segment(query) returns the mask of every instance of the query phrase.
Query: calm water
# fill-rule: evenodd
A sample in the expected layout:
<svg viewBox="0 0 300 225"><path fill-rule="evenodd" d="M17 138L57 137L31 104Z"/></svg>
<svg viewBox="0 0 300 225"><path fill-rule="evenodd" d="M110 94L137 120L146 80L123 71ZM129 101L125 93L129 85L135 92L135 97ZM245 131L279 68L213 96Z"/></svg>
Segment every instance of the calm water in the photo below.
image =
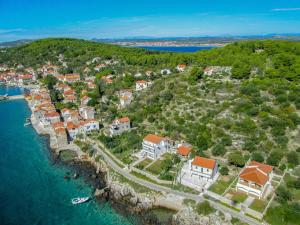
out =
<svg viewBox="0 0 300 225"><path fill-rule="evenodd" d="M143 48L149 50L161 51L170 52L194 52L204 50L208 50L216 47L210 46L180 46L176 47L172 46L139 46L139 48Z"/></svg>
<svg viewBox="0 0 300 225"><path fill-rule="evenodd" d="M130 225L129 220L116 213L108 203L100 205L93 200L86 204L74 206L70 203L70 199L77 196L91 196L93 192L92 188L81 179L67 181L63 178L68 171L67 168L51 164L51 160L47 146L47 139L37 135L32 128L23 126L25 118L29 116L30 112L25 101L21 100L16 101L0 102L0 207L0 224L3 225L106 225ZM21 90L14 88L6 89L0 88L0 95L5 93L14 94L19 94Z"/></svg>

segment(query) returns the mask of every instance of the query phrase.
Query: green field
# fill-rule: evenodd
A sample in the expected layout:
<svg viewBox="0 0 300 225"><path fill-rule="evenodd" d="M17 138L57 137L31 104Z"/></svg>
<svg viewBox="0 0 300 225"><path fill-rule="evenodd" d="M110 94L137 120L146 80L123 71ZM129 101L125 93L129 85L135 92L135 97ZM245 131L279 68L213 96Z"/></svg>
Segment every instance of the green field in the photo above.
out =
<svg viewBox="0 0 300 225"><path fill-rule="evenodd" d="M147 158L145 159L135 166L137 168L142 170L148 165L152 162L154 162L150 159Z"/></svg>
<svg viewBox="0 0 300 225"><path fill-rule="evenodd" d="M162 160L158 160L151 165L151 166L146 169L147 171L155 175L159 175L161 172L162 171L161 166L163 161Z"/></svg>
<svg viewBox="0 0 300 225"><path fill-rule="evenodd" d="M266 207L267 206L267 202L263 200L257 199L255 199L252 203L249 208L253 209L254 210L262 213Z"/></svg>
<svg viewBox="0 0 300 225"><path fill-rule="evenodd" d="M235 191L230 193L233 195L231 199L231 200L235 202L240 203L244 202L247 198L247 194L246 193L238 192Z"/></svg>
<svg viewBox="0 0 300 225"><path fill-rule="evenodd" d="M232 182L234 178L232 177L222 177L214 183L209 189L209 190L218 194L222 195Z"/></svg>

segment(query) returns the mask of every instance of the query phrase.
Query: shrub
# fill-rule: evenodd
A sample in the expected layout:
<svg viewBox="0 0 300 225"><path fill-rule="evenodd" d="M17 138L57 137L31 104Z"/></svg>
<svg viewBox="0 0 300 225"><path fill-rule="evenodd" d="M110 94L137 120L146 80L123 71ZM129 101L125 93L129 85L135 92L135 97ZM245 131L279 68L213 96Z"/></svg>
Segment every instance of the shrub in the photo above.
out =
<svg viewBox="0 0 300 225"><path fill-rule="evenodd" d="M222 144L218 144L214 146L212 150L212 154L215 156L221 156L219 155L223 156L226 152L225 146Z"/></svg>
<svg viewBox="0 0 300 225"><path fill-rule="evenodd" d="M297 166L299 163L299 158L297 152L293 151L289 152L287 155L287 159L288 163L292 165L293 166Z"/></svg>
<svg viewBox="0 0 300 225"><path fill-rule="evenodd" d="M262 153L258 151L254 152L253 152L251 156L252 160L254 160L258 162L263 162L264 161L264 157Z"/></svg>
<svg viewBox="0 0 300 225"><path fill-rule="evenodd" d="M270 165L274 166L278 166L279 162L280 162L282 157L282 153L278 151L272 151L267 159L267 163Z"/></svg>
<svg viewBox="0 0 300 225"><path fill-rule="evenodd" d="M207 215L214 212L215 211L214 208L211 207L208 201L204 201L203 203L198 203L196 207L196 212L200 215Z"/></svg>
<svg viewBox="0 0 300 225"><path fill-rule="evenodd" d="M278 201L282 203L284 203L292 199L292 196L289 190L288 190L283 186L282 185L280 186L276 189L276 196Z"/></svg>
<svg viewBox="0 0 300 225"><path fill-rule="evenodd" d="M220 170L219 169L220 174L224 176L224 175L228 175L229 170L227 166L222 166Z"/></svg>
<svg viewBox="0 0 300 225"><path fill-rule="evenodd" d="M245 161L243 156L241 152L232 152L234 153L230 153L228 157L228 159L229 163L239 167L243 167L245 165Z"/></svg>

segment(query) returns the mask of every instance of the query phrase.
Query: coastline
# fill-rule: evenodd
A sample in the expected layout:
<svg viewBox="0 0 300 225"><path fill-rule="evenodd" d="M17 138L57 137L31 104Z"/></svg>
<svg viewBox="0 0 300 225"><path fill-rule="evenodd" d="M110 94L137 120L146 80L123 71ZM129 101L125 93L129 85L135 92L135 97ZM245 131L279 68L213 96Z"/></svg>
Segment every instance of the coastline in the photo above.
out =
<svg viewBox="0 0 300 225"><path fill-rule="evenodd" d="M184 202L185 198L169 193L155 191L131 181L114 171L110 167L104 159L101 159L100 155L87 156L76 144L70 144L63 146L59 146L54 131L50 128L43 128L35 119L34 113L31 107L31 103L29 98L25 98L27 105L31 111L32 124L34 129L38 135L46 135L49 144L48 148L54 160L75 170L74 179L79 175L83 177L86 182L92 186L95 191L93 196L99 203L107 201L119 214L128 218L133 217L140 222L133 224L158 225L192 225L196 224L200 225L219 224L231 224L231 215L227 213L219 215L219 211L205 216L197 213L196 208L196 201L192 205ZM78 156L71 160L63 161L60 156L60 151L67 150L75 151ZM72 179L69 173L65 179ZM147 192L138 189L147 189ZM113 179L118 175L119 179Z"/></svg>
<svg viewBox="0 0 300 225"><path fill-rule="evenodd" d="M70 160L63 160L60 156L60 150L70 151L67 146L58 146L54 132L50 129L44 128L39 125L34 116L34 112L30 106L30 101L26 97L25 100L31 112L31 116L30 117L33 128L38 135L45 136L47 137L48 149L54 164L60 164L69 168L76 174L76 178L69 174L65 175L65 179L76 179L78 175L83 178L87 183L93 187L94 191L94 196L98 203L102 203L108 201L115 210L120 214L127 217L134 215L138 217L139 224L141 223L148 225L172 224L172 218L175 213L175 208L170 206L172 204L155 204L156 200L154 197L150 202L148 196L141 195L126 185L114 181L107 176L108 170L107 172L108 166L102 167L97 166L95 161L89 160L84 160L80 158L83 154L78 146L76 153L80 153L77 158ZM168 219L168 223L161 223L156 215L151 212L153 210L160 210L165 211L170 211L165 214L169 214L172 210L172 216ZM102 192L104 188L108 188L108 192ZM101 163L106 164L103 160Z"/></svg>

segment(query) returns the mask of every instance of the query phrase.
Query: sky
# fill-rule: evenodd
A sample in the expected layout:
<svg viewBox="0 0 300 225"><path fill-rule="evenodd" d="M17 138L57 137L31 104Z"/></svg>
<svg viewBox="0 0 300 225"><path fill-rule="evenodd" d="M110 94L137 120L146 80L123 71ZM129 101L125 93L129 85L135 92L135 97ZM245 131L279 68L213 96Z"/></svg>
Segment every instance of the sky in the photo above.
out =
<svg viewBox="0 0 300 225"><path fill-rule="evenodd" d="M261 35L273 33L300 33L300 0L204 0L99 0L0 0L0 42L22 39L34 39L48 37L69 37L89 39L96 38L118 38L141 37L184 37L217 36L256 35Z"/></svg>

